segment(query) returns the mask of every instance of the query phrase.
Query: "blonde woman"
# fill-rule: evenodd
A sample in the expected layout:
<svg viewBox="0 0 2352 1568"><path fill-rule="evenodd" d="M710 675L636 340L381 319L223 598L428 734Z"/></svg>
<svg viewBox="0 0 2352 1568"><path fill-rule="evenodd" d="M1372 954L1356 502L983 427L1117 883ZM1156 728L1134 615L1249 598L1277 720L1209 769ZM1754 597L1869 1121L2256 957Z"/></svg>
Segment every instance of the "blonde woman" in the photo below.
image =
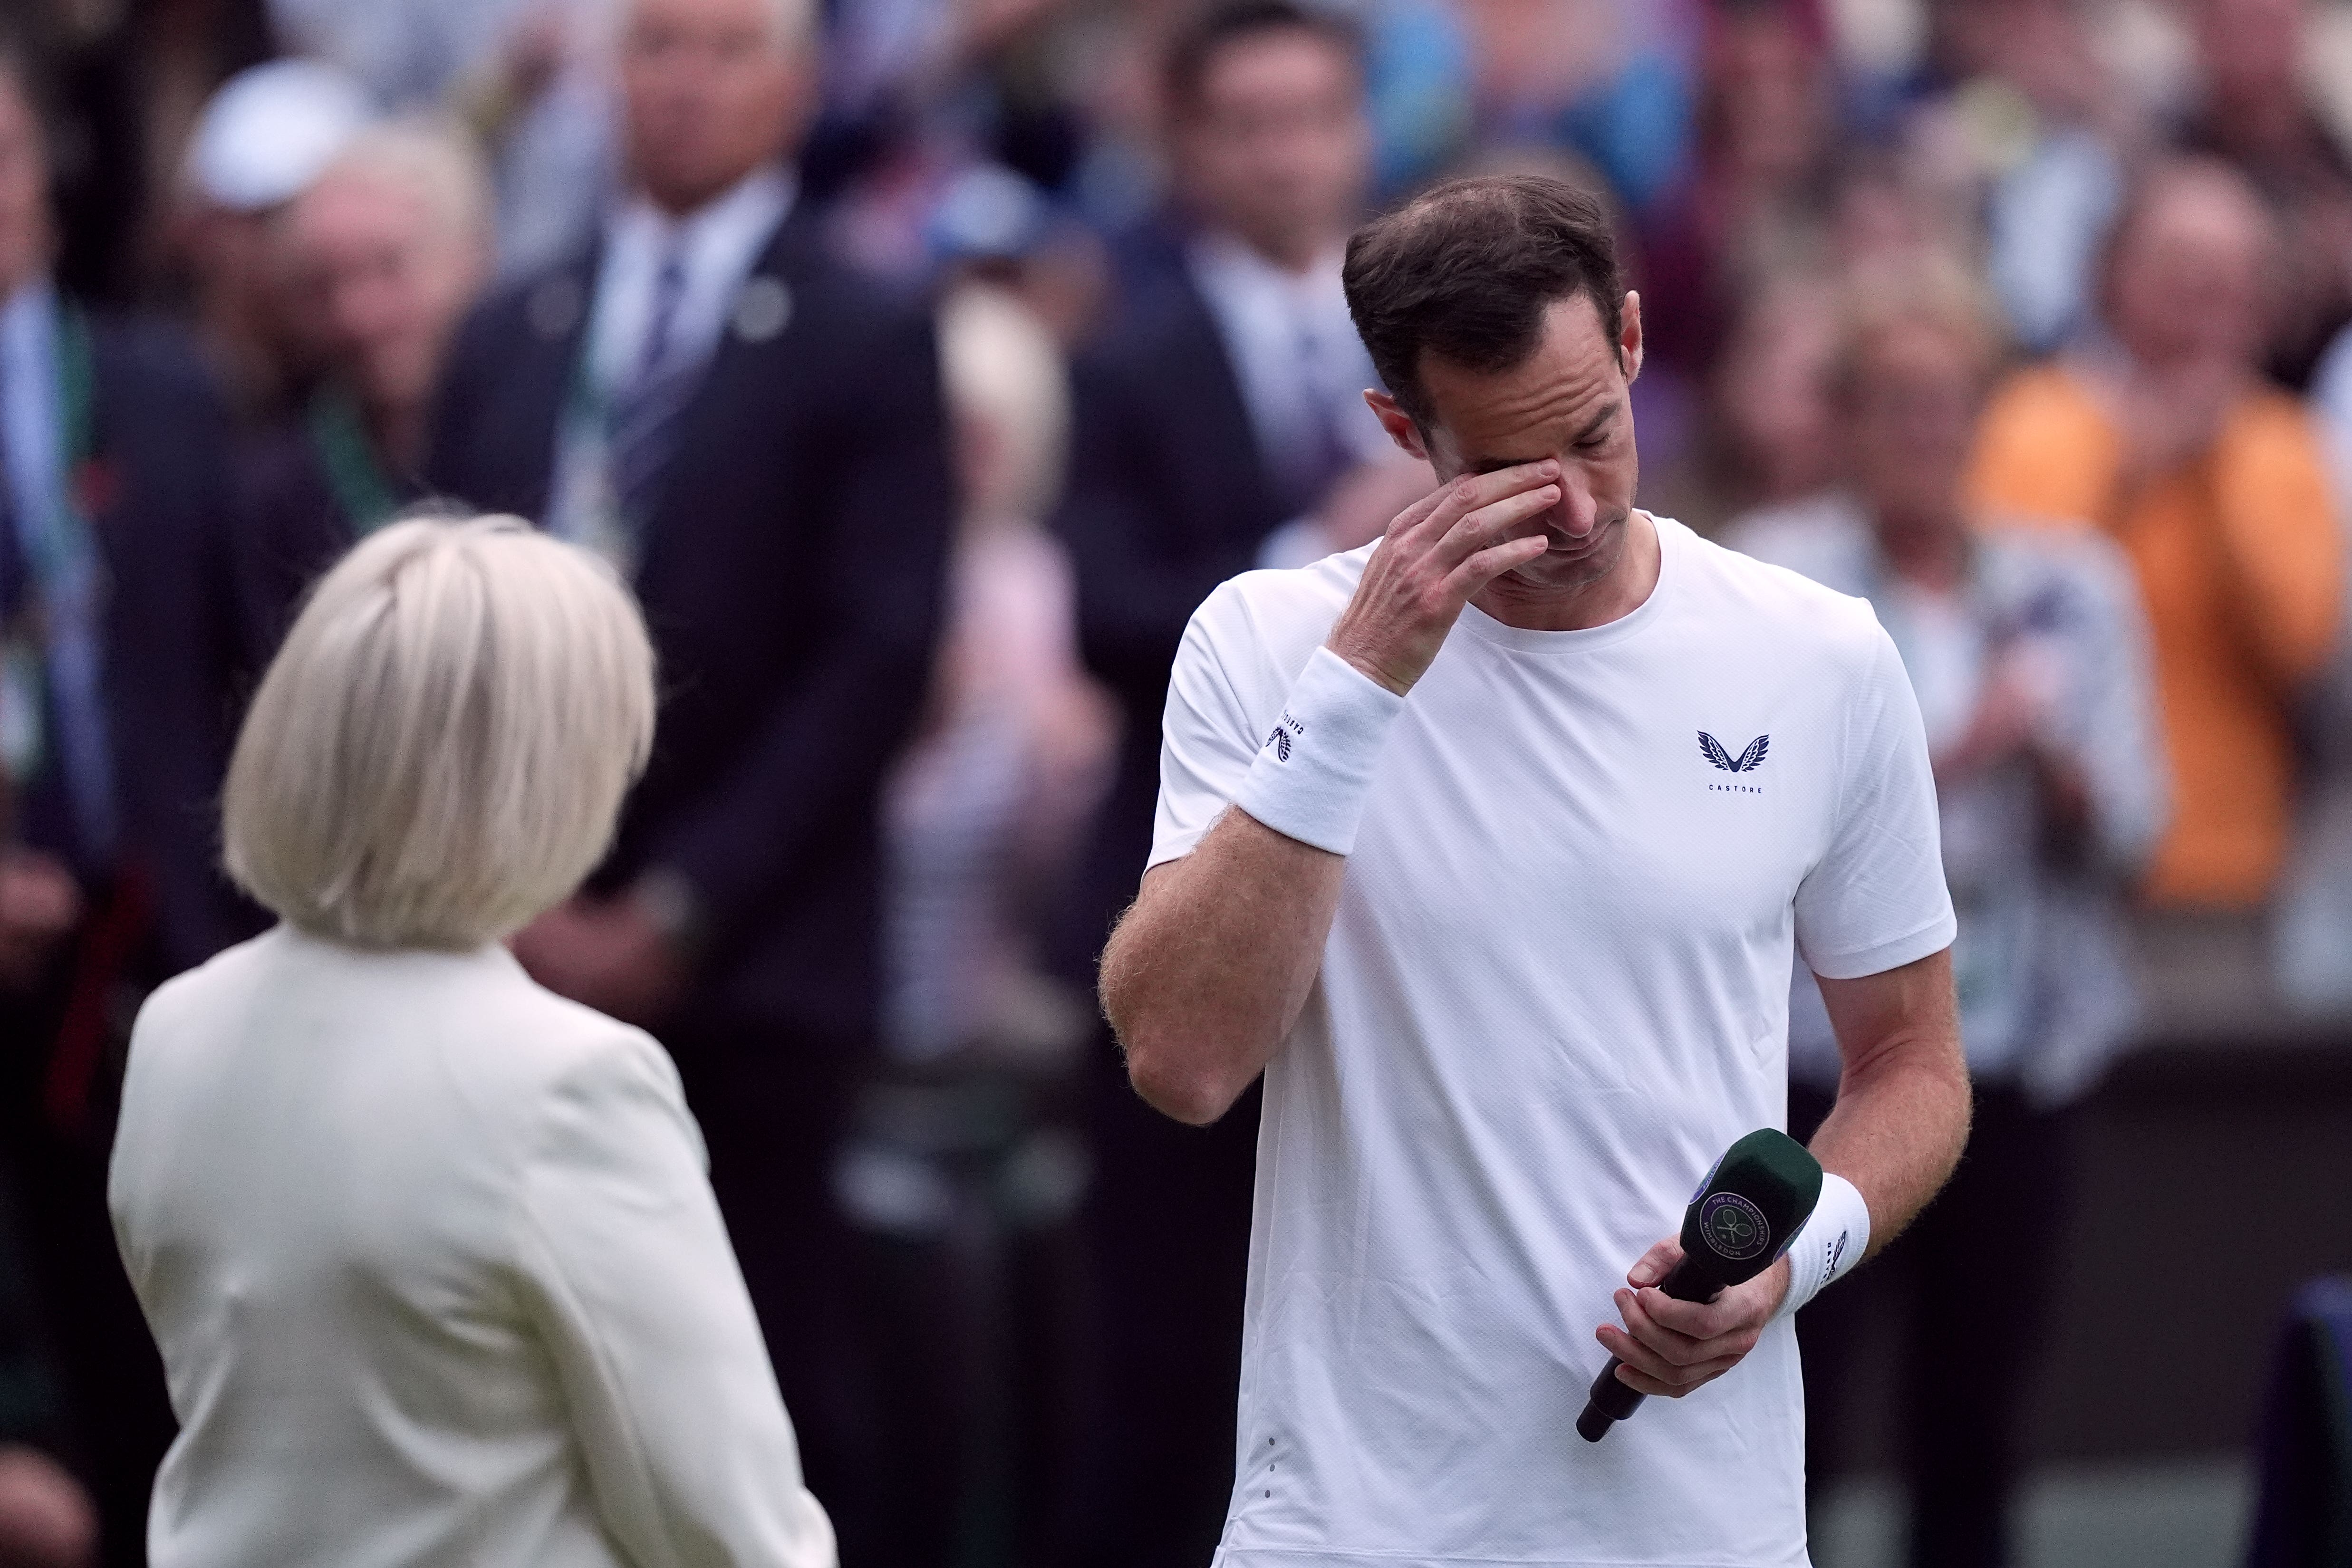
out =
<svg viewBox="0 0 2352 1568"><path fill-rule="evenodd" d="M653 661L637 608L602 564L511 519L396 522L361 543L314 591L257 692L227 776L224 825L229 872L283 923L157 991L135 1025L110 1193L123 1258L163 1353L182 1430L158 1477L149 1533L154 1568L247 1568L257 1563L829 1566L832 1530L802 1482L796 1446L667 1056L645 1034L539 988L499 943L571 892L604 852L623 796L646 759L654 722Z"/></svg>

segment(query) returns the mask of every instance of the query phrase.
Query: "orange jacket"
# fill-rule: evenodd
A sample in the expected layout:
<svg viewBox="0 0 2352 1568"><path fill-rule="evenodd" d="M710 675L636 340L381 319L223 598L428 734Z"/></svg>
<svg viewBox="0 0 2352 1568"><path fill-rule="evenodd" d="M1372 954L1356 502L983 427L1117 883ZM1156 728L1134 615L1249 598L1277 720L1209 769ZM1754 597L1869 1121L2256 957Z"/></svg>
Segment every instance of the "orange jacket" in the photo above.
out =
<svg viewBox="0 0 2352 1568"><path fill-rule="evenodd" d="M1995 395L1979 432L1971 489L1983 508L2033 527L2099 526L2117 539L2133 560L2149 616L2166 744L2173 773L2174 821L2147 874L2142 894L2150 904L2246 908L2266 901L2287 850L2294 806L2290 705L2333 650L2338 625L2343 547L2319 438L2298 401L2268 390L2247 397L2227 418L2218 440L2200 459L2131 496L2121 492L2122 441L2108 414L2076 373L2060 365L2019 371Z"/></svg>

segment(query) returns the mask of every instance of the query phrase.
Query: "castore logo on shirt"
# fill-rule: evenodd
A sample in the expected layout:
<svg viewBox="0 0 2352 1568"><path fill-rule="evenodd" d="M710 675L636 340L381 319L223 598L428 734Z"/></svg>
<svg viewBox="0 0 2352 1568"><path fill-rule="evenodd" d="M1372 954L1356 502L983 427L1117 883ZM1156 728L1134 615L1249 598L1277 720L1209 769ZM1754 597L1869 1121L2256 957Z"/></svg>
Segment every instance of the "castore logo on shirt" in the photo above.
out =
<svg viewBox="0 0 2352 1568"><path fill-rule="evenodd" d="M1702 756L1716 768L1737 775L1753 772L1761 766L1769 753L1770 737L1769 734L1758 735L1736 758L1725 746L1707 731L1697 731ZM1719 783L1709 786L1712 791L1762 794L1761 789L1752 785Z"/></svg>

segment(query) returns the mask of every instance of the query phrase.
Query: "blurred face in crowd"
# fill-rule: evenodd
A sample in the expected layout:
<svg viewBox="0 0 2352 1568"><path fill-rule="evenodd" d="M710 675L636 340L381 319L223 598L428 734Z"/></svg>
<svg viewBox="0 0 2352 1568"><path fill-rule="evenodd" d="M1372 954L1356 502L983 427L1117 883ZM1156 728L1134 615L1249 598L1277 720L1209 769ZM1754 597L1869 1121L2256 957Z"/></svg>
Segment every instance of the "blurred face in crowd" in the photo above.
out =
<svg viewBox="0 0 2352 1568"><path fill-rule="evenodd" d="M295 204L289 220L303 284L321 312L331 348L365 403L377 411L420 408L431 394L446 342L485 277L488 257L485 238L448 196L387 170L356 166L331 170Z"/></svg>
<svg viewBox="0 0 2352 1568"><path fill-rule="evenodd" d="M38 121L18 82L5 66L0 66L0 298L4 298L47 267L51 244L46 151Z"/></svg>
<svg viewBox="0 0 2352 1568"><path fill-rule="evenodd" d="M1704 112L1718 154L1743 183L1769 189L1782 187L1807 175L1823 154L1831 127L1825 62L1819 47L1805 37L1790 11L1779 6L1722 7L1716 14L1707 57L1709 101Z"/></svg>
<svg viewBox="0 0 2352 1568"><path fill-rule="evenodd" d="M1371 142L1357 64L1331 39L1303 28L1284 27L1241 35L1210 55L1191 101L1176 105L1174 144L1180 182L1200 214L1282 265L1301 270L1342 239L1360 216L1369 179Z"/></svg>
<svg viewBox="0 0 2352 1568"><path fill-rule="evenodd" d="M1978 347L1943 323L1923 319L1879 324L1849 348L1836 407L1844 443L1848 479L1866 509L1884 526L1919 526L1958 522L1962 482L1986 377Z"/></svg>
<svg viewBox="0 0 2352 1568"><path fill-rule="evenodd" d="M2285 99L2281 108L2297 109L2302 101L2298 69L2306 25L2305 0L2203 0L2193 7L2199 56L2208 91L2229 106L2265 99Z"/></svg>
<svg viewBox="0 0 2352 1568"><path fill-rule="evenodd" d="M288 207L247 213L193 204L177 216L176 244L184 252L197 289L196 310L205 334L229 361L230 372L244 392L266 400L299 384L317 372L326 360L329 328L318 295L300 287L295 248L287 229Z"/></svg>
<svg viewBox="0 0 2352 1568"><path fill-rule="evenodd" d="M2151 369L2198 363L2254 364L2260 357L2266 331L2266 300L2262 272L2269 245L2269 221L2250 188L2224 166L2198 164L2165 172L2127 208L2113 246L2105 285L2110 327L2131 356Z"/></svg>
<svg viewBox="0 0 2352 1568"><path fill-rule="evenodd" d="M1718 427L1727 446L1730 464L1749 502L1761 505L1809 493L1827 481L1835 460L1832 416L1823 395L1836 338L1836 314L1826 291L1801 282L1782 281L1752 298L1717 367L1715 388Z"/></svg>
<svg viewBox="0 0 2352 1568"><path fill-rule="evenodd" d="M789 152L803 130L813 99L811 60L795 0L632 0L621 40L619 59L629 165L639 186L655 203L674 213L687 213L720 195L755 169Z"/></svg>
<svg viewBox="0 0 2352 1568"><path fill-rule="evenodd" d="M2063 117L2097 116L2109 88L2108 73L2085 26L2084 0L1960 0L1943 8L1951 20L1946 37L1959 46L1950 52L1953 63L1963 75L1989 74L2018 89L2040 110Z"/></svg>
<svg viewBox="0 0 2352 1568"><path fill-rule="evenodd" d="M1626 295L1620 339L1612 343L1592 299L1580 292L1549 306L1539 343L1522 363L1498 373L1468 370L1423 350L1419 370L1430 417L1416 423L1384 394L1372 399L1384 425L1403 448L1428 460L1440 482L1551 458L1559 463L1561 498L1542 519L1549 545L1548 553L1508 575L1524 588L1554 592L1580 589L1609 576L1622 561L1639 468L1629 391L1643 359L1639 296Z"/></svg>

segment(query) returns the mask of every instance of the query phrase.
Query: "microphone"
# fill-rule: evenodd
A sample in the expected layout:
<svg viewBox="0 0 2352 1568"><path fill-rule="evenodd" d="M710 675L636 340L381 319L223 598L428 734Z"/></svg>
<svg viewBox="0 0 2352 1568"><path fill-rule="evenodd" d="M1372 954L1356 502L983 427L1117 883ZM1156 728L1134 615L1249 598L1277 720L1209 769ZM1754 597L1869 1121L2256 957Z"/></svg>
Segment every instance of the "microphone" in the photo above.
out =
<svg viewBox="0 0 2352 1568"><path fill-rule="evenodd" d="M1819 1201L1823 1172L1811 1152L1783 1133L1768 1127L1741 1137L1717 1161L1686 1209L1679 1239L1685 1254L1659 1287L1670 1299L1704 1303L1765 1270L1784 1253ZM1632 1416L1646 1396L1617 1379L1620 1360L1612 1356L1591 1386L1589 1400L1576 1425L1579 1436L1597 1443L1615 1422Z"/></svg>

